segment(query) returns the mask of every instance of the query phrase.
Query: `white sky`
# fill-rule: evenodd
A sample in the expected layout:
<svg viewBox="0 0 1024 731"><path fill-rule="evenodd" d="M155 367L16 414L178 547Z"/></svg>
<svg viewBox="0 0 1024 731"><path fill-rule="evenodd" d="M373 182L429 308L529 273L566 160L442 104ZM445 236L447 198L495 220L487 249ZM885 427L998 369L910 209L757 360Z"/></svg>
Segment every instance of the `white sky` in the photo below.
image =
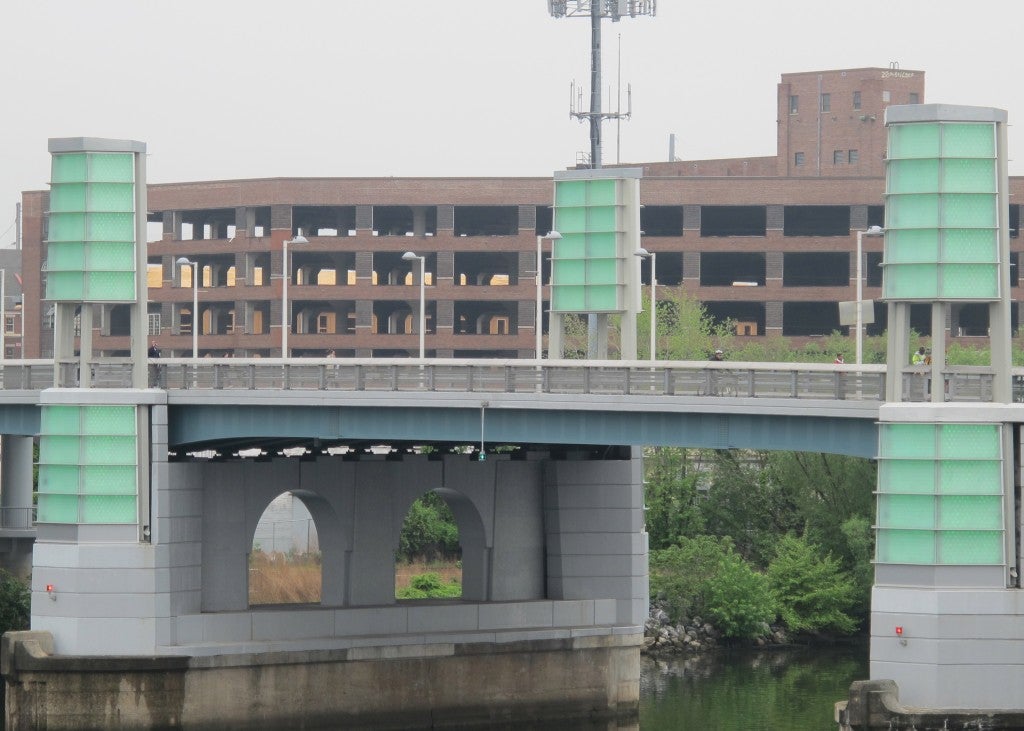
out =
<svg viewBox="0 0 1024 731"><path fill-rule="evenodd" d="M96 0L0 1L0 247L13 243L14 208L22 190L45 189L49 173L48 137L90 136L133 139L147 142L149 182L289 176L543 176L574 163L576 152L589 148L587 127L568 117L569 81L575 79L589 90L589 20L548 17L545 0ZM669 133L677 134L676 156L687 159L775 154L775 88L781 73L898 64L905 70L926 70L925 101L1000 107L1009 111L1011 159L1019 139L1012 125L1024 111L1024 93L1018 44L1023 5L1017 0L660 0L657 17L603 23L605 88L614 87L620 34L623 82L632 82L634 119L621 125L623 163L667 159ZM615 124L605 125L605 163L616 162ZM1011 161L1010 174L1024 175L1024 163Z"/></svg>

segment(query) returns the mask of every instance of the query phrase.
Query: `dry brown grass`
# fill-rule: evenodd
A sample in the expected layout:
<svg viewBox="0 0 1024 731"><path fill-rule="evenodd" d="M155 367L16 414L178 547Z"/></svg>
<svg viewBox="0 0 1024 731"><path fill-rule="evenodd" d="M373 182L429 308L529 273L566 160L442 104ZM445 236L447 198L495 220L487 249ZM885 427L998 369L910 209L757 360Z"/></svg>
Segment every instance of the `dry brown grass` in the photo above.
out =
<svg viewBox="0 0 1024 731"><path fill-rule="evenodd" d="M318 554L305 554L293 556L277 553L255 552L251 554L249 565L249 605L308 603L319 603L321 599L321 573L320 558Z"/></svg>
<svg viewBox="0 0 1024 731"><path fill-rule="evenodd" d="M408 563L398 562L395 568L396 592L409 586L410 580L413 576L430 572L438 574L443 582L447 583L454 579L461 583L462 577L462 569L457 561L435 561L431 562L419 561Z"/></svg>
<svg viewBox="0 0 1024 731"><path fill-rule="evenodd" d="M291 556L280 553L266 553L258 551L251 554L249 565L249 605L262 605L316 603L321 601L321 569L319 554L306 554ZM429 562L418 561L410 563L398 563L395 568L396 582L396 591L408 587L411 578L416 575L431 572L438 574L445 583L455 579L461 583L462 573L461 567L456 561L442 562Z"/></svg>

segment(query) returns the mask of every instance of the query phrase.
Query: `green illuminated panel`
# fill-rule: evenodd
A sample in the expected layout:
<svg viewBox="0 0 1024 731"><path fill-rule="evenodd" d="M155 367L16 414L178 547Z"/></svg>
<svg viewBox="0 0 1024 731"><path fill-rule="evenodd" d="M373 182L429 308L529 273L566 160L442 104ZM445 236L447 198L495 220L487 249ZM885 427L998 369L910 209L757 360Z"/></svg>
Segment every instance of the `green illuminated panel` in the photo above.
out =
<svg viewBox="0 0 1024 731"><path fill-rule="evenodd" d="M624 296L626 269L622 263L625 255L622 250L625 231L621 189L622 179L603 179L555 180L554 228L562 234L562 238L552 243L552 285L551 306L552 312L620 312L625 308Z"/></svg>
<svg viewBox="0 0 1024 731"><path fill-rule="evenodd" d="M89 302L135 301L136 233L134 158L132 153L86 153L60 153L52 155L48 248L45 269L47 273L45 299L58 301Z"/></svg>
<svg viewBox="0 0 1024 731"><path fill-rule="evenodd" d="M42 409L39 468L39 520L43 522L86 523L133 523L137 521L137 481L138 455L136 425L136 410L134 406L72 405L44 405Z"/></svg>
<svg viewBox="0 0 1024 731"><path fill-rule="evenodd" d="M996 158L996 126L991 123L932 123L900 123L889 127L886 202L886 235L883 278L883 297L890 300L961 301L991 301L1000 298L998 254L998 164Z"/></svg>
<svg viewBox="0 0 1024 731"><path fill-rule="evenodd" d="M1003 493L1002 426L994 424L880 424L876 558L879 563L997 565L1003 562Z"/></svg>

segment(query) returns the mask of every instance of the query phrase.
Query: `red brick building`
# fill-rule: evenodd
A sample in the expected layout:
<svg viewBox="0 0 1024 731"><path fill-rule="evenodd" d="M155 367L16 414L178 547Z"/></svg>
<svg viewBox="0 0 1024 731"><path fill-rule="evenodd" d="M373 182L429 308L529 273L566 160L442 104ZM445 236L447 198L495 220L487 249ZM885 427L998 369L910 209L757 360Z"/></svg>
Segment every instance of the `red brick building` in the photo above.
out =
<svg viewBox="0 0 1024 731"><path fill-rule="evenodd" d="M552 180L547 175L535 178L347 178L214 181L149 186L150 332L166 355L189 355L193 323L199 322L199 355L277 356L281 353L282 242L302 234L309 243L290 245L289 301L293 316L289 344L293 355L377 357L416 355L419 287L404 251L426 256L426 352L441 357L534 357L536 236L551 229ZM705 303L714 316L736 320L740 334L756 337L774 333L804 339L840 330L837 301L855 299L856 231L884 223L885 108L890 104L924 103L924 72L870 68L784 74L778 88L778 156L643 164L641 225L646 249L656 252L658 285L683 285ZM52 348L52 323L40 296L45 260L47 192L26 192L23 197L25 356L48 356ZM127 311L113 306L102 313L94 347L111 354L127 351ZM987 328L987 308L968 304L953 307L951 336L983 335ZM865 299L880 297L882 240L865 237ZM1012 287L1018 283L1020 205L1012 204L1008 213L1013 240ZM191 266L176 263L183 258L199 265L198 319L192 311ZM872 335L885 329L885 308L877 303ZM926 332L931 311L923 307L911 325ZM1024 198L1024 179L1011 179L1011 201Z"/></svg>

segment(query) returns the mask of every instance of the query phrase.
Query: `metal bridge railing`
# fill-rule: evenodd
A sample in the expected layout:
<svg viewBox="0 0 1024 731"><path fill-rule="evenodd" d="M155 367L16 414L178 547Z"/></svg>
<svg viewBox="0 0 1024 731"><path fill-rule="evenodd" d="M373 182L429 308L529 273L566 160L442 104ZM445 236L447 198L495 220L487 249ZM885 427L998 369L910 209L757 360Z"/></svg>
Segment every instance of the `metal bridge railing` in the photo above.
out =
<svg viewBox="0 0 1024 731"><path fill-rule="evenodd" d="M149 386L173 390L184 390L403 391L678 396L743 397L883 401L885 392L885 366L790 363L756 363L684 361L554 361L455 359L266 359L150 359ZM56 386L77 387L81 381L78 361L61 363L55 383L53 360L0 360L0 390L40 390ZM974 366L950 366L943 370L945 398L954 402L983 402L991 400L994 375L989 368ZM131 388L131 359L100 359L88 364L93 388ZM901 372L902 401L925 401L930 388L931 370L908 365ZM1014 402L1024 403L1024 368L1013 368Z"/></svg>
<svg viewBox="0 0 1024 731"><path fill-rule="evenodd" d="M33 505L26 507L0 507L0 529L15 530L25 529L25 530L34 528L36 519L36 509Z"/></svg>

